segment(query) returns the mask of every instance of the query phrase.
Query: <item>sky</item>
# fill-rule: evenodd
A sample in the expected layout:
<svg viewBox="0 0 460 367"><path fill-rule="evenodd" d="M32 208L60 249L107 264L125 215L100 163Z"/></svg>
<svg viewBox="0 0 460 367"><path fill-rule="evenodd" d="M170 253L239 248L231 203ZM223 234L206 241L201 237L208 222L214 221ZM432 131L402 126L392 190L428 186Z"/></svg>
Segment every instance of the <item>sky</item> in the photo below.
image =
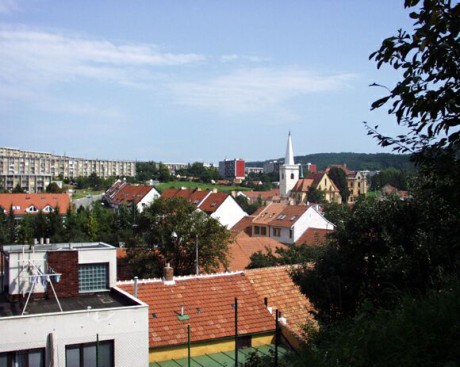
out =
<svg viewBox="0 0 460 367"><path fill-rule="evenodd" d="M284 156L288 133L291 132L295 155L332 152L391 153L391 148L382 149L366 132L363 121L380 126L383 133L394 135L400 133L393 117L387 115L386 110L370 111L371 102L385 95L385 90L370 86L373 82L391 86L398 80L398 73L389 67L378 68L368 56L380 47L382 40L395 34L399 28L413 29L402 0L137 0L130 1L108 0L0 0L0 146L92 159L159 161L167 163L206 162L214 163L226 159L265 160Z"/></svg>

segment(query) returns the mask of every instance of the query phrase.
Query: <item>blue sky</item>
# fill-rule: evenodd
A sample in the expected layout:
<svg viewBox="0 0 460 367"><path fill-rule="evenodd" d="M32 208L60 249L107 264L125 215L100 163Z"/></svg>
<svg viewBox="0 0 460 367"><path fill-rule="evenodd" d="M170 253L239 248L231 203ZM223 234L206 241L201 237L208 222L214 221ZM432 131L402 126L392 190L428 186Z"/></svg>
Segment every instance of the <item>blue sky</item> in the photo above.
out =
<svg viewBox="0 0 460 367"><path fill-rule="evenodd" d="M412 29L411 22L401 0L290 0L282 1L260 0L137 0L133 1L101 0L96 1L0 0L0 146L90 158L174 162L217 162L224 159L264 160L283 156L288 134L291 130L295 155L325 152L392 152L378 147L375 141L367 136L362 121L381 125L384 133L395 134L399 132L393 118L380 111L370 112L370 103L384 94L382 89L368 87L373 81L391 86L398 78L397 73L388 67L379 70L367 56L379 47L382 40L396 33L399 28Z"/></svg>

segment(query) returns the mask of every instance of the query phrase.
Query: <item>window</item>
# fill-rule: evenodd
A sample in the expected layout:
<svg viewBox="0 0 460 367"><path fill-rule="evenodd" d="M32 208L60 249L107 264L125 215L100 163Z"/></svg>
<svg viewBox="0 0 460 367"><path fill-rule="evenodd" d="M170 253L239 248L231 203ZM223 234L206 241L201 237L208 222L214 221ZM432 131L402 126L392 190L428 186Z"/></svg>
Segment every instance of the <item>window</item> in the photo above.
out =
<svg viewBox="0 0 460 367"><path fill-rule="evenodd" d="M254 229L254 233L255 235L259 235L260 233L260 228L259 226L255 226Z"/></svg>
<svg viewBox="0 0 460 367"><path fill-rule="evenodd" d="M93 264L83 264L79 265L79 292L90 292L106 290L109 288L109 263L95 263Z"/></svg>
<svg viewBox="0 0 460 367"><path fill-rule="evenodd" d="M66 354L66 367L114 367L114 343L112 339L108 341L104 341L89 343L69 345L65 346ZM98 358L98 361L95 359Z"/></svg>
<svg viewBox="0 0 460 367"><path fill-rule="evenodd" d="M292 239L293 237L293 229L290 229L289 234L289 238Z"/></svg>
<svg viewBox="0 0 460 367"><path fill-rule="evenodd" d="M10 352L0 353L0 367L45 367L45 351L44 347L39 349L35 349L16 351Z"/></svg>
<svg viewBox="0 0 460 367"><path fill-rule="evenodd" d="M273 236L276 237L280 237L281 235L281 228L273 228Z"/></svg>
<svg viewBox="0 0 460 367"><path fill-rule="evenodd" d="M293 179L294 179L294 173L291 173L291 174L290 178Z"/></svg>
<svg viewBox="0 0 460 367"><path fill-rule="evenodd" d="M267 234L267 230L266 232L267 228L265 227L261 227L261 234L262 236L266 236Z"/></svg>

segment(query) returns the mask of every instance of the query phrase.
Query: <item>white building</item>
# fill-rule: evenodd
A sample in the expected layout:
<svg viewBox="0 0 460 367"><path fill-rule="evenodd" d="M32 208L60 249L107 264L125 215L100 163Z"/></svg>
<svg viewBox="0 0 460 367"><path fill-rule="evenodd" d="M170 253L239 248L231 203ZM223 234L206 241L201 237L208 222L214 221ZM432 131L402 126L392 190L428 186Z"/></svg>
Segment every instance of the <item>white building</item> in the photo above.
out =
<svg viewBox="0 0 460 367"><path fill-rule="evenodd" d="M116 248L103 243L88 243L68 244L36 245L32 247L19 245L4 246L1 255L4 266L2 284L3 292L0 296L0 329L3 335L0 339L0 366L32 366L36 367L53 366L95 366L97 357L100 366L148 366L148 306L134 297L116 287Z"/></svg>

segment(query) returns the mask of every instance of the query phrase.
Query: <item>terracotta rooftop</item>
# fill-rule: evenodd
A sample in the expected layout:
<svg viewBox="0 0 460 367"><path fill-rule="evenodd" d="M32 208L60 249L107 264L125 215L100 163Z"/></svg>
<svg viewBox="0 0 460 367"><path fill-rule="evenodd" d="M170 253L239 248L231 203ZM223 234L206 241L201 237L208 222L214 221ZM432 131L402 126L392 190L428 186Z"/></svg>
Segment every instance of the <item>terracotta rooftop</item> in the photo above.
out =
<svg viewBox="0 0 460 367"><path fill-rule="evenodd" d="M202 203L198 205L199 209L203 211L208 214L211 214L215 212L225 200L229 197L229 193L210 193L212 194L208 195Z"/></svg>
<svg viewBox="0 0 460 367"><path fill-rule="evenodd" d="M48 206L54 209L58 206L60 214L65 214L70 206L70 198L68 194L64 193L47 193L33 194L20 193L16 194L0 194L0 207L8 214L11 206L13 206L14 211L14 215L36 214L40 211L43 211ZM37 211L26 211L28 208L36 207Z"/></svg>
<svg viewBox="0 0 460 367"><path fill-rule="evenodd" d="M255 217L256 216L250 215L244 217L231 228L232 232L236 233L244 232L248 234L249 235L251 235L251 228L252 222Z"/></svg>
<svg viewBox="0 0 460 367"><path fill-rule="evenodd" d="M263 300L255 292L248 278L241 272L185 277L175 277L175 285L167 285L160 279L144 281L140 280L138 284L138 298L149 305L149 347L155 347L182 344L187 343L187 324L191 325L191 336L193 342L230 337L234 335L234 298L238 297L238 327L240 335L274 331L274 323L271 315L264 305ZM119 282L118 287L133 295L134 286L132 282L127 283ZM189 318L183 321L178 318L181 314L181 306L184 306L184 313Z"/></svg>
<svg viewBox="0 0 460 367"><path fill-rule="evenodd" d="M286 318L287 323L286 326L298 336L302 336L302 329L308 319L313 320L313 316L309 313L315 309L307 298L301 293L299 288L292 280L288 273L289 267L282 266L280 267L274 267L246 270L245 275L250 281L256 292L262 299L267 297L268 301L268 306L281 311L281 316Z"/></svg>
<svg viewBox="0 0 460 367"><path fill-rule="evenodd" d="M256 201L259 197L263 201L272 201L274 197L278 197L280 196L280 192L279 188L277 188L267 191L244 191L243 194L244 195L252 202Z"/></svg>
<svg viewBox="0 0 460 367"><path fill-rule="evenodd" d="M125 184L120 186L111 199L111 202L116 205L121 205L125 203L132 203L133 201L137 204L154 188L146 185L135 185Z"/></svg>
<svg viewBox="0 0 460 367"><path fill-rule="evenodd" d="M326 229L308 228L296 242L295 244L298 245L305 243L309 245L321 245L325 243L326 242L327 234L334 232Z"/></svg>
<svg viewBox="0 0 460 367"><path fill-rule="evenodd" d="M228 270L235 271L244 269L251 263L250 256L259 251L265 254L271 248L272 253L276 255L275 252L278 247L287 248L288 246L269 237L249 237L246 233L242 232L235 237L233 242L229 244L228 261L229 261Z"/></svg>
<svg viewBox="0 0 460 367"><path fill-rule="evenodd" d="M290 227L308 210L309 206L301 205L290 205L282 203L271 203L261 210L257 212L257 215L253 221L254 224L262 224L281 227Z"/></svg>
<svg viewBox="0 0 460 367"><path fill-rule="evenodd" d="M176 197L181 197L185 199L190 203L196 206L200 205L207 196L212 193L209 191L197 189L177 188L171 188L164 191L161 196L164 200L165 199Z"/></svg>

